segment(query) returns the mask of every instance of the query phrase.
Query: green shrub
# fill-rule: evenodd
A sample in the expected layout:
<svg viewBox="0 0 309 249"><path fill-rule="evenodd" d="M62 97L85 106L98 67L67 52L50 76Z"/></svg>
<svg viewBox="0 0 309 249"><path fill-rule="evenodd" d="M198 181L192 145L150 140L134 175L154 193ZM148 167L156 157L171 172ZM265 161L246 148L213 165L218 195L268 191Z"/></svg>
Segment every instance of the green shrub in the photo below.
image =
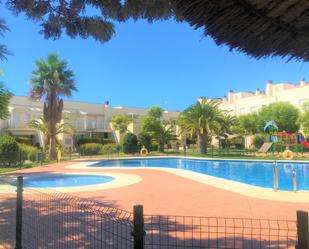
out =
<svg viewBox="0 0 309 249"><path fill-rule="evenodd" d="M80 144L79 149L81 154L84 155L96 155L100 154L101 151L103 147L102 144L96 143L86 143L81 145Z"/></svg>
<svg viewBox="0 0 309 249"><path fill-rule="evenodd" d="M113 143L114 141L110 139L96 138L82 138L78 140L77 144L78 146L88 143L95 143L104 145L105 144Z"/></svg>
<svg viewBox="0 0 309 249"><path fill-rule="evenodd" d="M133 154L137 151L138 147L138 143L137 136L135 134L131 133L127 133L123 138L122 142L123 144L123 152L126 154Z"/></svg>
<svg viewBox="0 0 309 249"><path fill-rule="evenodd" d="M274 143L272 146L271 151L279 153L284 151L286 148L286 146L280 143Z"/></svg>
<svg viewBox="0 0 309 249"><path fill-rule="evenodd" d="M4 165L16 165L20 164L21 160L20 159L18 143L16 142L15 138L9 135L5 134L1 135L0 136L0 163Z"/></svg>
<svg viewBox="0 0 309 249"><path fill-rule="evenodd" d="M149 152L151 151L152 143L152 139L150 135L146 133L143 132L139 134L138 139L138 143L140 150L144 146L148 151Z"/></svg>
<svg viewBox="0 0 309 249"><path fill-rule="evenodd" d="M33 146L26 144L19 144L19 148L21 153L21 156L23 161L28 160L35 162L36 160L36 154L41 151L40 150Z"/></svg>
<svg viewBox="0 0 309 249"><path fill-rule="evenodd" d="M107 144L103 145L101 152L103 154L113 153L117 153L121 151L121 146L117 144L113 143L109 143L111 144Z"/></svg>
<svg viewBox="0 0 309 249"><path fill-rule="evenodd" d="M255 148L259 149L263 144L264 143L266 138L265 137L264 135L256 135L254 138L253 143L255 147Z"/></svg>
<svg viewBox="0 0 309 249"><path fill-rule="evenodd" d="M32 135L30 136L15 136L16 141L20 144L23 144L32 145L34 140L34 136Z"/></svg>

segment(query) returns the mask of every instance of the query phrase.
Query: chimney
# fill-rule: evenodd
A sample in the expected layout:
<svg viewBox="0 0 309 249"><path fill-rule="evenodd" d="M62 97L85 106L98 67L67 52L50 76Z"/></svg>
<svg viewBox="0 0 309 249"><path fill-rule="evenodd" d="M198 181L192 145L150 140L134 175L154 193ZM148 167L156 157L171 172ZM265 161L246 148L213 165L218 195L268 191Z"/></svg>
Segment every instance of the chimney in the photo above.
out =
<svg viewBox="0 0 309 249"><path fill-rule="evenodd" d="M109 101L105 101L103 105L104 105L105 108L108 108L109 106Z"/></svg>
<svg viewBox="0 0 309 249"><path fill-rule="evenodd" d="M228 95L228 102L229 104L233 104L234 102L234 94L233 90L229 90Z"/></svg>
<svg viewBox="0 0 309 249"><path fill-rule="evenodd" d="M269 80L266 85L266 95L269 96L273 96L273 82L270 80Z"/></svg>
<svg viewBox="0 0 309 249"><path fill-rule="evenodd" d="M258 87L255 92L255 95L260 95L261 93L260 89Z"/></svg>
<svg viewBox="0 0 309 249"><path fill-rule="evenodd" d="M305 78L302 78L300 81L300 86L305 86L307 84Z"/></svg>

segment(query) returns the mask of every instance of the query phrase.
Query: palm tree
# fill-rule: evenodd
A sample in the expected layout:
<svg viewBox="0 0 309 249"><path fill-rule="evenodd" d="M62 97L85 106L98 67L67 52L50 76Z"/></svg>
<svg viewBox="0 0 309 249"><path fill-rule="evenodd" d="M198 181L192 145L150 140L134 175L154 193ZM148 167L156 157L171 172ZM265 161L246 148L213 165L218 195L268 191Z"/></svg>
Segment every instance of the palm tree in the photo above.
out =
<svg viewBox="0 0 309 249"><path fill-rule="evenodd" d="M219 109L220 102L215 99L207 99L203 97L198 100L196 104L192 105L183 111L180 115L178 120L178 124L182 133L191 136L196 135L198 140L199 149L201 154L207 154L207 143L211 136L215 134L219 134L222 130L227 124L227 120L225 116L225 112Z"/></svg>
<svg viewBox="0 0 309 249"><path fill-rule="evenodd" d="M175 134L174 128L172 124L163 123L152 133L152 137L154 141L155 142L159 145L158 146L160 152L164 152L164 146L169 144L171 141L176 140L177 140L177 136Z"/></svg>
<svg viewBox="0 0 309 249"><path fill-rule="evenodd" d="M50 138L51 130L49 124L45 119L44 117L40 117L32 120L28 123L28 127L34 128L34 129L38 130L43 133L44 137L45 144L45 148L47 148L50 142ZM57 139L57 135L62 134L73 135L73 134L75 130L73 126L69 123L67 119L62 119L61 122L57 123L56 126L56 143L58 143Z"/></svg>
<svg viewBox="0 0 309 249"><path fill-rule="evenodd" d="M0 44L0 60L4 60L6 59L6 55L10 55L12 53L10 53L5 45ZM5 21L2 19L0 19L0 35L2 38L5 32L9 31L9 29L6 25Z"/></svg>
<svg viewBox="0 0 309 249"><path fill-rule="evenodd" d="M63 101L59 96L72 96L72 91L76 90L73 71L67 68L67 61L60 61L57 54L50 54L45 62L45 59L40 59L35 62L37 69L31 72L35 76L29 81L32 86L30 93L30 97L34 99L40 99L45 96L43 115L44 119L48 123L50 140L49 138L49 159L56 159L56 146L57 124L61 122L62 118Z"/></svg>

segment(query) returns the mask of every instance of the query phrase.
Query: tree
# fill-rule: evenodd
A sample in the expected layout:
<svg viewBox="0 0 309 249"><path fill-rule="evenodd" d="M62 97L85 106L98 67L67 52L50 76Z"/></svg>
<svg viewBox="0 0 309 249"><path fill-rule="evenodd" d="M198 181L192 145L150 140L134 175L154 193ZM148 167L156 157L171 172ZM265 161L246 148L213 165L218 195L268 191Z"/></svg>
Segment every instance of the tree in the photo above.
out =
<svg viewBox="0 0 309 249"><path fill-rule="evenodd" d="M128 125L132 122L132 120L124 115L122 114L118 114L112 118L112 125L114 129L120 132L120 134L127 132Z"/></svg>
<svg viewBox="0 0 309 249"><path fill-rule="evenodd" d="M207 154L207 141L211 138L209 137L216 134L218 135L222 129L222 127L226 127L226 120L224 111L220 110L219 106L220 104L219 100L213 99L202 98L193 105L192 105L183 111L180 115L178 120L178 124L180 127L181 133L186 134L191 136L196 135L198 140L199 149L201 154Z"/></svg>
<svg viewBox="0 0 309 249"><path fill-rule="evenodd" d="M135 134L131 133L127 133L123 138L123 152L126 154L135 154L138 148L138 143L137 136Z"/></svg>
<svg viewBox="0 0 309 249"><path fill-rule="evenodd" d="M71 96L72 92L76 90L73 71L67 68L67 61L59 61L59 56L56 54L50 54L46 60L40 59L35 62L37 69L32 72L33 76L34 77L30 79L30 83L32 86L30 93L30 97L33 99L40 99L45 96L43 115L44 119L47 123L50 131L49 156L50 159L56 159L56 146L57 124L61 122L62 118L63 100L59 97L64 96Z"/></svg>
<svg viewBox="0 0 309 249"><path fill-rule="evenodd" d="M159 151L162 152L164 152L164 146L169 144L171 141L176 140L177 140L177 136L175 134L173 126L172 126L168 124L163 124L153 133L152 137L153 141L157 143L159 147Z"/></svg>
<svg viewBox="0 0 309 249"><path fill-rule="evenodd" d="M302 112L299 116L299 122L301 126L302 131L307 135L308 133L309 135L309 100L305 102L302 106Z"/></svg>
<svg viewBox="0 0 309 249"><path fill-rule="evenodd" d="M10 115L10 114L8 107L10 102L10 100L12 96L11 92L9 92L0 82L0 119L5 120L3 119L7 119Z"/></svg>
<svg viewBox="0 0 309 249"><path fill-rule="evenodd" d="M4 87L3 83L0 82L0 119L2 120L6 119L10 116L9 107L10 100L12 96L12 94L9 90ZM0 72L0 76L2 74L1 70Z"/></svg>
<svg viewBox="0 0 309 249"><path fill-rule="evenodd" d="M11 54L8 50L6 45L0 44L0 60L5 60L7 57L6 56ZM5 32L9 31L9 29L6 25L5 21L2 19L0 19L0 36L3 37Z"/></svg>
<svg viewBox="0 0 309 249"><path fill-rule="evenodd" d="M256 134L260 129L259 125L260 125L259 117L258 113L254 112L247 114L238 116L236 120L234 126L233 124L232 129L233 133L242 134L250 133L251 134Z"/></svg>
<svg viewBox="0 0 309 249"><path fill-rule="evenodd" d="M141 132L138 136L138 143L140 148L144 147L143 146L149 151L151 150L152 142L152 138L149 134L145 132Z"/></svg>
<svg viewBox="0 0 309 249"><path fill-rule="evenodd" d="M144 117L141 122L142 132L150 135L153 141L158 144L159 151L164 152L164 145L168 145L170 141L175 140L176 140L175 132L174 131L172 122L167 121L165 120L161 120L163 114L163 110L161 107L155 106L149 109L147 116Z"/></svg>
<svg viewBox="0 0 309 249"><path fill-rule="evenodd" d="M114 22L120 22L125 21L130 18L136 20L140 18L147 19L150 23L154 20L160 20L167 19L174 14L171 1L162 0L140 1L135 1L127 0L123 1L117 0L104 1L90 0L86 1L70 0L62 0L58 1L46 0L11 0L7 2L8 8L15 14L25 13L28 18L40 24L42 29L40 32L44 34L45 38L52 38L56 39L60 37L63 31L72 38L79 36L82 38L92 37L101 42L107 42L115 33ZM86 11L89 10L97 9L100 14L93 15L94 11Z"/></svg>
<svg viewBox="0 0 309 249"><path fill-rule="evenodd" d="M161 107L157 106L154 106L150 108L148 112L148 116L152 117L156 119L161 119L162 115L163 115L163 111L164 111Z"/></svg>
<svg viewBox="0 0 309 249"><path fill-rule="evenodd" d="M277 125L279 129L279 131L284 131L289 133L293 133L298 131L300 127L298 122L299 118L299 113L298 109L291 104L289 103L280 102L276 103L273 103L269 105L262 108L259 112L259 118L260 122L259 126L261 131L263 131L263 128L265 124L269 121L274 120Z"/></svg>
<svg viewBox="0 0 309 249"><path fill-rule="evenodd" d="M38 130L44 134L45 149L46 148L47 148L50 143L51 132L51 127L49 126L49 122L46 121L44 117L39 117L39 118L31 120L28 124L28 126L37 130ZM57 135L62 134L73 135L75 130L73 126L65 119L63 119L58 123L56 125L56 129L55 133L56 137L56 143L60 144L59 143L59 141L57 139Z"/></svg>

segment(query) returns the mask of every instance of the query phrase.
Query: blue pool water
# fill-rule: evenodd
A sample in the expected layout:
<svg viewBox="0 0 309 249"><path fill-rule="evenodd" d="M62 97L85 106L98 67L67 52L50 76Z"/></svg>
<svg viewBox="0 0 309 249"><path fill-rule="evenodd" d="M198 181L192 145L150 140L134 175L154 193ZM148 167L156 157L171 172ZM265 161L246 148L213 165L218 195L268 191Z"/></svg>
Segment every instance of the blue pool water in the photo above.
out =
<svg viewBox="0 0 309 249"><path fill-rule="evenodd" d="M110 167L114 166L133 167L158 167L182 169L188 170L216 177L222 178L256 186L266 188L273 188L274 183L274 179L273 175L274 167L272 162L258 161L260 162L250 161L205 160L196 159L176 158L160 158L148 159L132 159L110 160L102 161L92 166L103 166ZM309 163L294 163L290 162L284 163L278 163L279 186L279 190L293 190L293 181L292 172L295 171L297 175L297 190L309 190Z"/></svg>
<svg viewBox="0 0 309 249"><path fill-rule="evenodd" d="M105 176L101 175L75 175L71 174L73 175L51 175L45 176L25 177L24 180L24 186L27 187L51 188L58 187L70 187L83 186L99 184L106 183L111 181L115 179L112 177Z"/></svg>

